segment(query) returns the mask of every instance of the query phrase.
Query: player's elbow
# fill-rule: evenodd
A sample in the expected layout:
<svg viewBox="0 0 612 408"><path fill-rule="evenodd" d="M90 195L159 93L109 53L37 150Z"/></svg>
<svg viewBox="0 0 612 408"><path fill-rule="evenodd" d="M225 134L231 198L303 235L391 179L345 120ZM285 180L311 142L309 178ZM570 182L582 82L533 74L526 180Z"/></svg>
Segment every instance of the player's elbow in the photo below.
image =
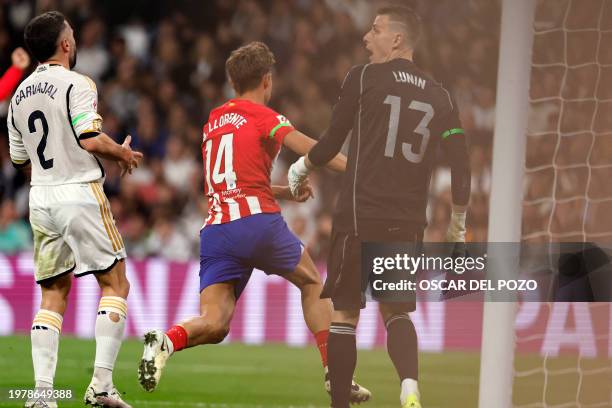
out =
<svg viewBox="0 0 612 408"><path fill-rule="evenodd" d="M11 162L14 168L21 170L22 170L30 166L31 163L29 159L21 160L11 154Z"/></svg>
<svg viewBox="0 0 612 408"><path fill-rule="evenodd" d="M97 137L91 137L93 138L88 138L80 140L79 143L81 147L90 153L95 153L100 151L100 145L99 141Z"/></svg>

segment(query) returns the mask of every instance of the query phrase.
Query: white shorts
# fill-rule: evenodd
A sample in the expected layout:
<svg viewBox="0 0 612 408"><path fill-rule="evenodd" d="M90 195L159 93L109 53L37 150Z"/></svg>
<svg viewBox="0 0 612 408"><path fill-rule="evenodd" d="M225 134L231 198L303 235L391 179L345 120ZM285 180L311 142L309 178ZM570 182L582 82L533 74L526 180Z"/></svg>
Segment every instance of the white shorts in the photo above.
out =
<svg viewBox="0 0 612 408"><path fill-rule="evenodd" d="M35 278L38 282L70 272L77 276L110 270L117 261L126 257L125 247L116 226L100 181L80 184L70 184L54 186L32 186L30 193L30 221L33 233L34 247Z"/></svg>

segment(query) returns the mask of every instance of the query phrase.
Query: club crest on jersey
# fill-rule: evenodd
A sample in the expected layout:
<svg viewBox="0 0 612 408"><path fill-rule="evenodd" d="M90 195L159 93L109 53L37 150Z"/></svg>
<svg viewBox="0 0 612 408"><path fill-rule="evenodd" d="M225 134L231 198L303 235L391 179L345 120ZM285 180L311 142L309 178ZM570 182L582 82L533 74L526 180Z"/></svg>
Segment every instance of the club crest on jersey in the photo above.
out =
<svg viewBox="0 0 612 408"><path fill-rule="evenodd" d="M291 122L283 115L277 115L277 119L279 120L279 123L283 124L287 124L291 125Z"/></svg>
<svg viewBox="0 0 612 408"><path fill-rule="evenodd" d="M92 123L92 127L95 131L100 132L101 132L102 128L102 119L94 119Z"/></svg>

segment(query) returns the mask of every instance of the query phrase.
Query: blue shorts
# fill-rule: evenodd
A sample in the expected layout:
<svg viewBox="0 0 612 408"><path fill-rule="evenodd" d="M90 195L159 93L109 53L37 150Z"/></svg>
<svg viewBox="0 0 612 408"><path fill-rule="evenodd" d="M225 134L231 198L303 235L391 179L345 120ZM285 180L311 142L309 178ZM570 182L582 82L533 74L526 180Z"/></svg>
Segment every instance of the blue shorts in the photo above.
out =
<svg viewBox="0 0 612 408"><path fill-rule="evenodd" d="M200 291L213 284L236 280L235 294L238 299L247 284L254 268L260 269L267 274L286 274L294 271L301 258L303 247L301 242L289 229L282 216L278 213L263 213L250 216L222 224L210 225L203 228L200 233Z"/></svg>

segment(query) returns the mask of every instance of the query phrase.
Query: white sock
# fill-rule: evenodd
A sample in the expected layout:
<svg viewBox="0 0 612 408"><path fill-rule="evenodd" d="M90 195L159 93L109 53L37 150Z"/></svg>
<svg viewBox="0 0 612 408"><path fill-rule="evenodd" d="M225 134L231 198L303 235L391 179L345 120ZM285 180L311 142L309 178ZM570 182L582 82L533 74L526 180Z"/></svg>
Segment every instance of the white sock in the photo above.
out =
<svg viewBox="0 0 612 408"><path fill-rule="evenodd" d="M59 340L63 319L61 314L47 310L41 308L34 318L31 330L31 335L32 357L35 377L36 387L52 388L56 369Z"/></svg>
<svg viewBox="0 0 612 408"><path fill-rule="evenodd" d="M92 382L96 387L96 391L109 391L113 388L112 373L116 359L120 349L125 329L125 321L127 313L127 301L121 297L109 296L105 296L100 299L95 328L96 348L96 352Z"/></svg>
<svg viewBox="0 0 612 408"><path fill-rule="evenodd" d="M112 374L112 370L106 368L95 366L93 375L92 382L95 386L96 391L100 392L101 391L110 391L113 385Z"/></svg>
<svg viewBox="0 0 612 408"><path fill-rule="evenodd" d="M402 381L401 386L400 402L403 404L405 403L408 396L414 393L420 398L420 394L418 388L418 382L413 379L407 378Z"/></svg>

